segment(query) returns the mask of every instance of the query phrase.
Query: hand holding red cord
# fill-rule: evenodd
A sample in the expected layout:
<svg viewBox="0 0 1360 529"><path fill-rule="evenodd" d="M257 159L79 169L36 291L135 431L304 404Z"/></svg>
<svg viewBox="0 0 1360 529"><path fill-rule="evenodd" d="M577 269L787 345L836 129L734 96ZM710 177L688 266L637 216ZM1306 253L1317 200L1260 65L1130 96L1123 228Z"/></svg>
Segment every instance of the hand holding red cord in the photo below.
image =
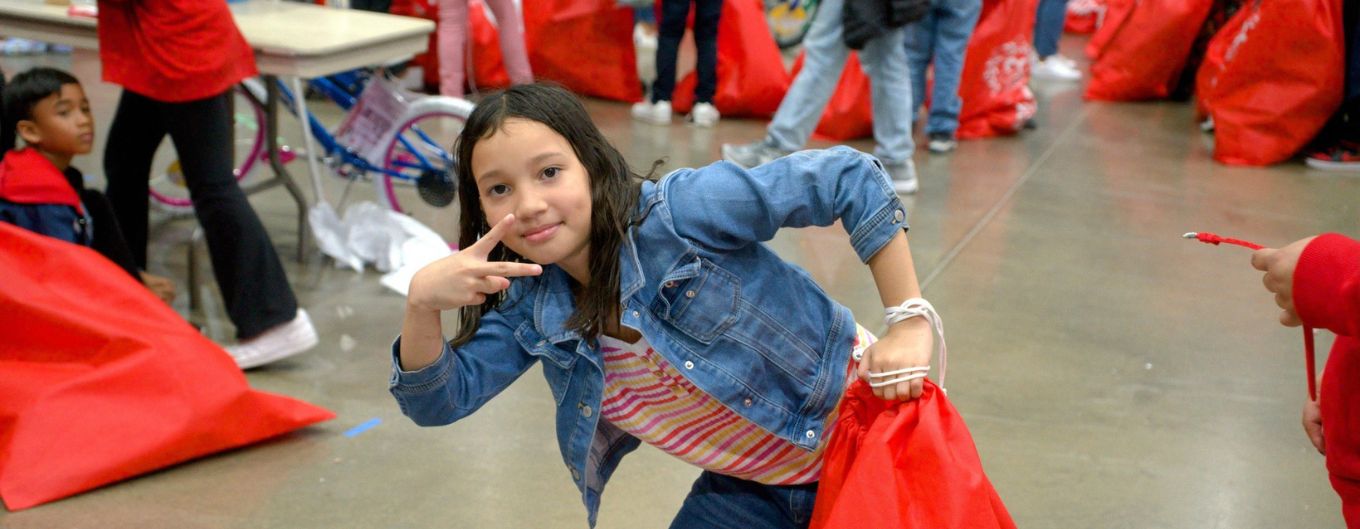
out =
<svg viewBox="0 0 1360 529"><path fill-rule="evenodd" d="M1266 289L1275 294L1275 302L1283 310L1278 319L1284 326L1295 327L1303 325L1294 307L1292 287L1294 272L1301 254L1314 237L1310 237L1293 242L1279 249L1262 248L1253 253L1251 260L1252 265L1255 269L1265 272L1263 283Z"/></svg>

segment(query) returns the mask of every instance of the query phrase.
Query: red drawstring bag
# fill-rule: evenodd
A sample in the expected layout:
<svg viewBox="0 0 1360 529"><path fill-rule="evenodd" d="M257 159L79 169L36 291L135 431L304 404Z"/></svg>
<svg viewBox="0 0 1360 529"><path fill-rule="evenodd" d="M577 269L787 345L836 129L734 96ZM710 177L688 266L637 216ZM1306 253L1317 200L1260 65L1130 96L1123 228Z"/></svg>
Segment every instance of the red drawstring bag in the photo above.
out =
<svg viewBox="0 0 1360 529"><path fill-rule="evenodd" d="M0 352L0 496L9 510L21 510L216 452L247 445L334 417L331 412L304 402L250 389L241 371L222 349L208 340L126 272L92 250L0 223Z"/></svg>
<svg viewBox="0 0 1360 529"><path fill-rule="evenodd" d="M1317 0L1305 2L1257 1L1246 4L1211 40L1196 80L1196 90L1202 106L1214 120L1215 132L1214 159L1224 164L1264 166L1286 160L1307 144L1325 124L1341 103L1344 77L1342 0Z"/></svg>
<svg viewBox="0 0 1360 529"><path fill-rule="evenodd" d="M920 398L906 402L890 402L877 398L863 380L856 380L847 390L824 454L823 467L810 529L882 529L895 528L1012 529L1016 526L984 472L977 451L963 420L934 383L927 380Z"/></svg>
<svg viewBox="0 0 1360 529"><path fill-rule="evenodd" d="M784 70L779 50L769 31L761 0L729 0L723 3L718 33L717 84L713 103L724 117L748 117L769 118L774 114L788 89L792 77ZM691 72L676 85L672 101L674 110L682 113L689 112L693 103L694 88L697 84L697 73Z"/></svg>
<svg viewBox="0 0 1360 529"><path fill-rule="evenodd" d="M535 79L556 81L578 94L629 102L641 101L642 93L632 38L633 9L616 5L615 0L533 0L522 3L528 53Z"/></svg>
<svg viewBox="0 0 1360 529"><path fill-rule="evenodd" d="M1028 86L1030 75L1030 60L1037 0L984 0L979 20L969 43L962 72L959 93L962 100L957 138L969 139L1011 134L1018 131L1034 116L1037 109L1034 96Z"/></svg>
<svg viewBox="0 0 1360 529"><path fill-rule="evenodd" d="M1132 6L1131 13L1101 29L1101 33L1108 36L1097 49L1090 69L1091 79L1083 96L1090 100L1125 101L1164 99L1174 90L1198 34L1213 6L1213 0L1145 0Z"/></svg>
<svg viewBox="0 0 1360 529"><path fill-rule="evenodd" d="M1083 34L1089 34L1095 32L1102 24L1106 6L1106 0L1069 0L1065 20L1064 31L1068 33Z"/></svg>
<svg viewBox="0 0 1360 529"><path fill-rule="evenodd" d="M850 51L837 86L826 106L814 132L814 137L825 140L836 141L844 141L873 136L870 85L870 79L862 72L856 52ZM800 54L792 69L792 78L796 78L802 67L805 56Z"/></svg>
<svg viewBox="0 0 1360 529"><path fill-rule="evenodd" d="M511 83L505 68L503 56L500 46L498 29L487 16L485 6L481 0L468 0L469 45L471 49L472 78L468 79L468 84L475 84L476 88L495 89L508 87Z"/></svg>

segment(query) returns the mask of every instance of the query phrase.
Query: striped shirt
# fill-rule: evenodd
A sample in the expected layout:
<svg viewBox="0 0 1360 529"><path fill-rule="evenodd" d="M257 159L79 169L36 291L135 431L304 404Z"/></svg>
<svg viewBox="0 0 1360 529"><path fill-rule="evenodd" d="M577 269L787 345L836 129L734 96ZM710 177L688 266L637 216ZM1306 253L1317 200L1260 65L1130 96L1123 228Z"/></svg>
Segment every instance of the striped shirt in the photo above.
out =
<svg viewBox="0 0 1360 529"><path fill-rule="evenodd" d="M769 485L790 485L816 482L820 476L823 444L814 451L806 451L756 426L696 387L643 340L633 344L602 335L600 341L605 370L605 398L601 407L602 417L617 427L673 456L703 469L742 479ZM857 334L855 348L867 347L875 338L860 326ZM827 419L828 428L835 423L836 410ZM853 361L847 369L847 377L854 377Z"/></svg>

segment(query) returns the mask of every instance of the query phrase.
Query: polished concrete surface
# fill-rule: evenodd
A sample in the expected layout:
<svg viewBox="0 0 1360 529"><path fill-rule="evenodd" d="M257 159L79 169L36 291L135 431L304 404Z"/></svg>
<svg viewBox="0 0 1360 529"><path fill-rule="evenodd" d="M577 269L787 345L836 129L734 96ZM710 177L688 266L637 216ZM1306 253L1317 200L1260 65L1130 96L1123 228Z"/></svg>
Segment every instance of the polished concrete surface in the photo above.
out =
<svg viewBox="0 0 1360 529"><path fill-rule="evenodd" d="M1327 484L1322 458L1310 447L1298 424L1306 389L1299 332L1275 324L1276 311L1243 249L1184 242L1183 231L1211 231L1277 245L1322 231L1357 233L1360 180L1289 163L1266 169L1229 168L1210 161L1211 137L1197 132L1189 104L1107 104L1082 102L1079 85L1036 85L1040 99L1039 128L1010 138L963 142L953 155L917 154L923 190L909 200L913 254L928 297L945 318L951 352L950 397L970 426L987 472L1021 528L1317 528L1342 526L1338 500ZM19 513L0 512L4 529L73 528L583 527L585 513L553 439L552 399L540 375L533 371L472 417L449 427L419 428L404 418L387 392L389 344L400 325L403 299L377 284L378 273L338 269L313 254L305 263L286 261L295 289L322 334L322 346L307 354L247 373L252 386L314 402L337 412L337 419L264 444L210 457ZM638 168L661 156L671 168L715 161L722 142L749 141L762 135L763 122L730 119L711 130L630 122L625 104L589 101L595 120ZM665 527L699 471L645 446L626 460L604 494L600 528ZM879 301L867 269L856 260L840 228L784 230L772 245L806 269L873 330L881 330ZM282 255L293 256L297 245L295 210L281 189L252 197ZM158 227L153 269L185 281L184 240L193 223L174 219ZM97 84L97 64L78 53L73 66L93 93L104 128L117 92ZM205 309L209 334L230 336L211 287ZM354 437L344 432L375 417L381 424ZM357 185L349 201L373 198L367 186ZM77 163L99 177L98 155ZM1082 40L1064 42L1068 56L1078 56ZM342 181L330 180L330 194L338 198Z"/></svg>

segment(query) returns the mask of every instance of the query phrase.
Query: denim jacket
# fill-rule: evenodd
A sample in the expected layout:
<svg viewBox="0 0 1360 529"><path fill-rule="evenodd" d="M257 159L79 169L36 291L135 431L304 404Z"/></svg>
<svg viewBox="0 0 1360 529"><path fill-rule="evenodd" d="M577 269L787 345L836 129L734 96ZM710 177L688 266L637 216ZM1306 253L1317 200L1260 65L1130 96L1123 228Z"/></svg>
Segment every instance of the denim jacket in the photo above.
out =
<svg viewBox="0 0 1360 529"><path fill-rule="evenodd" d="M840 219L859 258L866 262L906 226L906 213L878 160L847 147L819 151L802 151L747 171L727 162L672 172L658 183L644 182L638 206L639 219L629 230L620 255L622 323L639 331L655 350L699 388L759 427L807 450L821 443L827 417L845 389L845 370L857 331L849 310L829 297L804 270L781 259L763 244L781 227L827 226ZM485 314L474 337L455 350L446 345L437 362L416 371L402 371L399 363L400 337L394 345L390 388L404 413L421 426L445 425L470 415L539 361L556 402L556 432L563 460L580 492L593 528L602 490L623 455L638 447L639 441L598 417L604 386L603 360L598 345L564 326L574 307L569 276L557 266L545 266L541 276L515 279L498 309Z"/></svg>

